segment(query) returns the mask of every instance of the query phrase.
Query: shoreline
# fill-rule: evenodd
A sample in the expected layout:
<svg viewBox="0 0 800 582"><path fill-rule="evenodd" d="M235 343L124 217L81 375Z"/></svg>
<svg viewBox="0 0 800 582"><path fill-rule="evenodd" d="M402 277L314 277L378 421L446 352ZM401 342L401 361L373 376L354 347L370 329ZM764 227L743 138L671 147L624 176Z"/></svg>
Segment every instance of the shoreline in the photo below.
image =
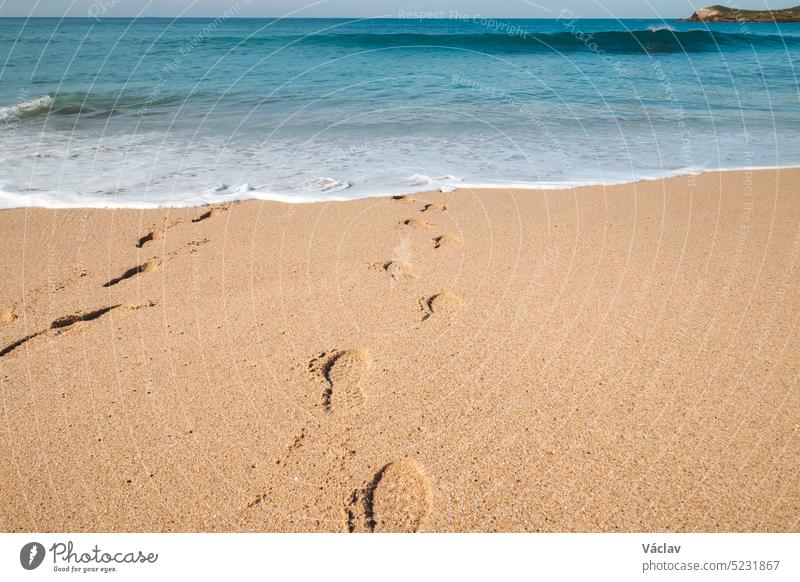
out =
<svg viewBox="0 0 800 582"><path fill-rule="evenodd" d="M344 204L290 204L253 200L200 207L147 209L10 209L0 214L0 361L0 445L8 460L0 466L0 530L112 532L356 532L365 531L494 532L800 532L800 439L800 361L800 168L714 172L620 185L558 190L470 189L354 200Z"/></svg>
<svg viewBox="0 0 800 582"><path fill-rule="evenodd" d="M514 182L503 184L481 183L454 183L438 188L429 188L430 184L421 185L417 188L375 191L378 193L364 193L353 197L314 195L295 195L260 192L256 189L248 190L241 189L230 195L216 195L220 200L210 200L204 203L169 204L141 202L137 203L105 203L99 198L94 199L96 204L68 203L54 201L47 205L31 205L5 206L7 200L34 198L42 193L15 193L0 191L0 211L24 209L47 209L58 210L81 209L114 210L149 210L199 208L209 206L252 201L274 202L290 205L299 205L335 202L347 202L394 196L411 195L419 195L427 193L449 193L461 191L507 190L512 191L560 191L617 187L689 177L698 177L709 174L736 172L745 172L782 171L800 169L798 165L774 166L688 170L682 170L659 177L648 177L630 181L607 182L541 183ZM442 180L430 179L436 183ZM216 196L209 192L207 196Z"/></svg>

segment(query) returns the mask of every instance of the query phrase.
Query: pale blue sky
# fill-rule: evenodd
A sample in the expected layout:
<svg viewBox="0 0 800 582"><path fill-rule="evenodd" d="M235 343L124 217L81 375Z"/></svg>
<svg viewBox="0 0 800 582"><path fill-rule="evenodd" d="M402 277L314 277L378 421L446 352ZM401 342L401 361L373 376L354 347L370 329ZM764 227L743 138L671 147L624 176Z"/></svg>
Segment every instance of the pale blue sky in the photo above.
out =
<svg viewBox="0 0 800 582"><path fill-rule="evenodd" d="M722 3L743 8L782 8L790 6L797 0L737 0L729 2L722 0L453 0L320 0L178 0L0 0L0 16L84 16L91 15L114 16L218 16L238 3L237 17L285 16L292 12L299 17L333 17L340 16L373 17L382 15L396 17L421 12L436 16L443 14L448 17L452 11L471 16L548 18L556 16L565 8L582 17L611 17L672 18L688 16L694 9L716 3Z"/></svg>

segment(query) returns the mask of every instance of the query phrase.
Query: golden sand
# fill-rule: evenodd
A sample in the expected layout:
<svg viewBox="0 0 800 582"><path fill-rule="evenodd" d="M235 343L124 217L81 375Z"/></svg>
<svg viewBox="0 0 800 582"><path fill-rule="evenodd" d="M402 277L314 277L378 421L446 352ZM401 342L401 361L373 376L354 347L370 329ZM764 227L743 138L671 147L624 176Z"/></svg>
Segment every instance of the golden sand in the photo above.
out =
<svg viewBox="0 0 800 582"><path fill-rule="evenodd" d="M435 237L434 242L434 248L459 246L461 244L461 240L459 236L452 233L445 233L445 234Z"/></svg>
<svg viewBox="0 0 800 582"><path fill-rule="evenodd" d="M330 385L330 390L326 391L324 399L326 409L343 409L348 412L353 407L363 405L365 400L363 385L372 363L371 357L366 349L350 349L336 353L329 359L323 370L326 379Z"/></svg>
<svg viewBox="0 0 800 582"><path fill-rule="evenodd" d="M401 260L393 260L385 263L383 268L392 280L396 280L408 278L414 279L419 277L414 270L413 266L409 261Z"/></svg>
<svg viewBox="0 0 800 582"><path fill-rule="evenodd" d="M457 312L463 307L464 301L461 296L450 292L444 292L435 295L429 299L428 304L432 312L437 313L442 313L453 314Z"/></svg>
<svg viewBox="0 0 800 582"><path fill-rule="evenodd" d="M163 236L162 230L154 230L141 237L140 238L137 244L137 248L142 248L146 243L160 240Z"/></svg>
<svg viewBox="0 0 800 582"><path fill-rule="evenodd" d="M474 190L305 205L252 201L208 208L116 211L23 209L0 212L0 324L0 452L0 529L13 531L797 531L800 514L800 170L713 173L619 186L556 191ZM436 231L396 226L435 211ZM431 239L459 232L448 252Z"/></svg>
<svg viewBox="0 0 800 582"><path fill-rule="evenodd" d="M417 228L430 228L432 225L424 219L417 217L411 217L411 218L403 220L400 224Z"/></svg>
<svg viewBox="0 0 800 582"><path fill-rule="evenodd" d="M12 322L15 318L12 308L4 308L0 310L0 325L4 325Z"/></svg>
<svg viewBox="0 0 800 582"><path fill-rule="evenodd" d="M348 511L348 531L353 532L408 533L418 532L424 525L430 512L430 485L422 467L411 459L401 459L385 466L365 489L353 493Z"/></svg>
<svg viewBox="0 0 800 582"><path fill-rule="evenodd" d="M403 202L415 202L416 198L413 196L406 194L402 194L404 195L396 195L391 197L392 201Z"/></svg>

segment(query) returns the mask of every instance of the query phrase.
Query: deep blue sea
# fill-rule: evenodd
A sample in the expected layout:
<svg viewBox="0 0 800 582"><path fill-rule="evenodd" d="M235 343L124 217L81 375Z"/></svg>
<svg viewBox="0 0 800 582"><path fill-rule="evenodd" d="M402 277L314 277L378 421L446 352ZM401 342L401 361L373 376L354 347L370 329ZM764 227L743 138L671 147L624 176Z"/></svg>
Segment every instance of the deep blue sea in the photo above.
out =
<svg viewBox="0 0 800 582"><path fill-rule="evenodd" d="M549 20L476 20L192 19L0 19L0 206L178 206L252 197L296 201L343 199L436 188L450 190L469 185L546 186L624 182L711 169L800 165L800 24L703 24L655 20L571 20L567 17Z"/></svg>

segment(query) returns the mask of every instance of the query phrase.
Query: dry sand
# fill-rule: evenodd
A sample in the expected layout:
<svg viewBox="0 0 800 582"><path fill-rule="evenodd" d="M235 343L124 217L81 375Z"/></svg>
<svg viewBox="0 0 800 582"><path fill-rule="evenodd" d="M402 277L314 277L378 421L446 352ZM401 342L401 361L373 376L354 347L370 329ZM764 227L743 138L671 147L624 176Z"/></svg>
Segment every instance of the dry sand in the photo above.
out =
<svg viewBox="0 0 800 582"><path fill-rule="evenodd" d="M14 210L0 212L0 453L0 530L5 531L797 531L800 514L800 170L721 173L575 191L470 191L296 206L254 201L200 209L125 210Z"/></svg>

